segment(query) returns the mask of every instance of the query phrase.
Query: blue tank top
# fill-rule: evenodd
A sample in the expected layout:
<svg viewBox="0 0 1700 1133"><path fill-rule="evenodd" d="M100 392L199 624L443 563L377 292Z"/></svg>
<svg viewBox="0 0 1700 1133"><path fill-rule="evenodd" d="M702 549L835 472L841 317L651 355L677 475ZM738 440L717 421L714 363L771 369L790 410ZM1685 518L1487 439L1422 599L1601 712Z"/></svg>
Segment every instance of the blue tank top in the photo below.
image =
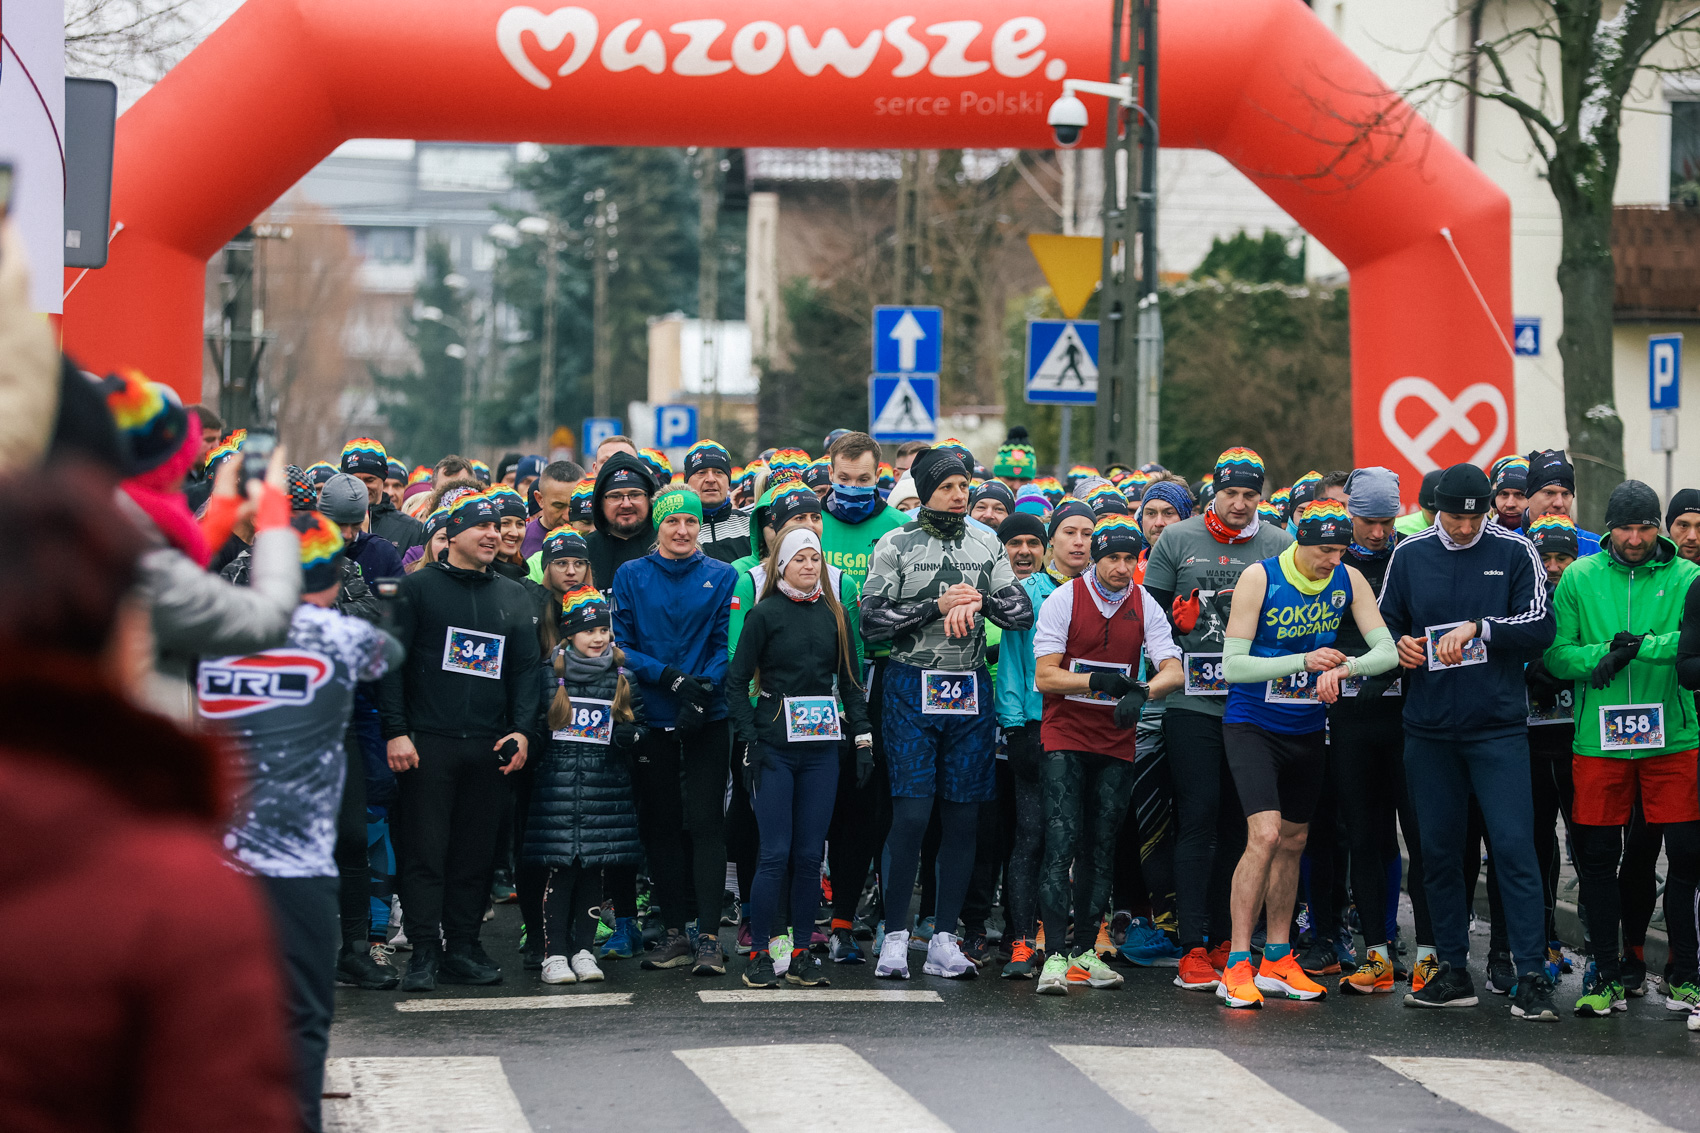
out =
<svg viewBox="0 0 1700 1133"><path fill-rule="evenodd" d="M1249 654L1262 658L1290 656L1334 644L1342 618L1351 602L1351 585L1345 564L1337 565L1318 593L1307 593L1299 583L1309 583L1290 560L1292 547L1286 553L1261 561L1267 581L1266 592ZM1308 673L1279 682L1230 685L1224 721L1253 723L1271 732L1296 735L1319 731L1325 728L1326 708L1319 700L1268 700L1270 683L1297 693L1294 684L1302 680L1304 688L1313 688L1316 675Z"/></svg>

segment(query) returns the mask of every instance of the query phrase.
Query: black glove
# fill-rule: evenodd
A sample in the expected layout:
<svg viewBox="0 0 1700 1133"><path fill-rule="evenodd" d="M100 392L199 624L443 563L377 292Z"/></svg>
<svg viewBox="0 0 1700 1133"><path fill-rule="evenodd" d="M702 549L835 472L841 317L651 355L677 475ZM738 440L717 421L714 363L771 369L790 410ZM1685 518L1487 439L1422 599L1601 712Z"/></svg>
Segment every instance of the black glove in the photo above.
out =
<svg viewBox="0 0 1700 1133"><path fill-rule="evenodd" d="M676 724L680 728L690 730L702 727L706 722L707 709L713 685L671 666L667 666L662 672L661 686L675 697L678 709Z"/></svg>
<svg viewBox="0 0 1700 1133"><path fill-rule="evenodd" d="M1400 667L1396 666L1385 672L1364 678L1358 693L1359 699L1383 696L1403 675L1403 671Z"/></svg>
<svg viewBox="0 0 1700 1133"><path fill-rule="evenodd" d="M856 785L858 789L865 788L872 778L874 770L874 756L871 744L864 746L856 746L855 750L856 768Z"/></svg>
<svg viewBox="0 0 1700 1133"><path fill-rule="evenodd" d="M1142 708L1149 699L1148 685L1142 682L1131 684L1130 689L1119 700L1113 711L1113 721L1116 727L1124 729L1135 728L1139 722Z"/></svg>
<svg viewBox="0 0 1700 1133"><path fill-rule="evenodd" d="M1572 684L1568 681L1562 681L1552 675L1542 659L1538 658L1525 667L1525 680L1531 707L1542 710L1550 710L1556 706L1559 693Z"/></svg>
<svg viewBox="0 0 1700 1133"><path fill-rule="evenodd" d="M615 723L612 730L612 741L614 746L623 749L629 749L635 746L643 734L643 727L634 723Z"/></svg>
<svg viewBox="0 0 1700 1133"><path fill-rule="evenodd" d="M1610 645L1613 650L1622 649L1632 649L1637 652L1645 636L1645 635L1623 632L1614 635Z"/></svg>
<svg viewBox="0 0 1700 1133"><path fill-rule="evenodd" d="M1135 682L1127 676L1118 672L1106 670L1093 671L1089 678L1089 688L1096 693L1103 693L1119 699L1127 695L1131 689L1135 687Z"/></svg>
<svg viewBox="0 0 1700 1133"><path fill-rule="evenodd" d="M1594 690L1605 689L1634 658L1639 649L1639 639L1635 639L1634 645L1611 649L1596 666L1591 675L1589 683Z"/></svg>
<svg viewBox="0 0 1700 1133"><path fill-rule="evenodd" d="M747 794L753 797L758 791L764 759L756 744L744 745L741 772L743 781Z"/></svg>
<svg viewBox="0 0 1700 1133"><path fill-rule="evenodd" d="M1034 721L1006 731L1006 748L1012 773L1028 782L1038 782L1042 776L1044 759L1039 724Z"/></svg>

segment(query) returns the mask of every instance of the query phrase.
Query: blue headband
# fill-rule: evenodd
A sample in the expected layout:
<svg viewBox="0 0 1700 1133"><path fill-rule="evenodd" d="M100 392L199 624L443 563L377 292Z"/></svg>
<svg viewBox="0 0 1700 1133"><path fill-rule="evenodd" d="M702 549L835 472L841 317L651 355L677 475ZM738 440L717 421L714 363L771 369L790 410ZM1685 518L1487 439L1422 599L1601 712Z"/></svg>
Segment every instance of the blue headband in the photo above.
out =
<svg viewBox="0 0 1700 1133"><path fill-rule="evenodd" d="M1189 518L1193 511L1193 501L1190 493L1183 485L1170 481L1158 481L1149 485L1141 498L1141 503L1155 498L1173 505L1180 519Z"/></svg>

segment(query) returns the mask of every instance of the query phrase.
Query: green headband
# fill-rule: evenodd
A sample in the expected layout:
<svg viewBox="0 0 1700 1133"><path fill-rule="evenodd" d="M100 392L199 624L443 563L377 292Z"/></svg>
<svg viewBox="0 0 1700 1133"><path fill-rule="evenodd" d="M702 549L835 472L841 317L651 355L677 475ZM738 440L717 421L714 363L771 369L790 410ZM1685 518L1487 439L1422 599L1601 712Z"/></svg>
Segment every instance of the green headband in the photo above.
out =
<svg viewBox="0 0 1700 1133"><path fill-rule="evenodd" d="M668 516L682 512L692 515L701 523L703 516L701 499L694 491L681 487L671 487L655 497L652 507L652 516L654 524L658 527Z"/></svg>

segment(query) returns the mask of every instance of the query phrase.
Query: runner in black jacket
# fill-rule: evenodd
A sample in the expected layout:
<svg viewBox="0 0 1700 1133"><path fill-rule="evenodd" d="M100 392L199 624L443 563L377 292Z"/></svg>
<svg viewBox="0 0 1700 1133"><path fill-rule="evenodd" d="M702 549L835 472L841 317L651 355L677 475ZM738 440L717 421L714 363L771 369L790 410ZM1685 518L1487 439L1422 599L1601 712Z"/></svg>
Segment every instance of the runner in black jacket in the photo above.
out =
<svg viewBox="0 0 1700 1133"><path fill-rule="evenodd" d="M398 873L406 933L416 946L403 989L433 991L439 974L448 982L496 983L502 973L477 943L508 786L502 776L522 768L540 717L538 604L523 586L488 570L499 544L496 510L482 494L468 494L455 502L447 519L448 548L444 562L430 562L401 581L394 631L409 652L406 664L386 675L381 686L381 720L391 768L398 774ZM446 954L438 956L439 927L446 942ZM511 760L497 754L510 741Z"/></svg>
<svg viewBox="0 0 1700 1133"><path fill-rule="evenodd" d="M593 577L602 588L611 587L617 568L626 562L643 557L655 546L656 534L651 514L651 497L659 490L647 465L639 457L616 451L602 465L597 475L593 495L592 530L586 537Z"/></svg>

